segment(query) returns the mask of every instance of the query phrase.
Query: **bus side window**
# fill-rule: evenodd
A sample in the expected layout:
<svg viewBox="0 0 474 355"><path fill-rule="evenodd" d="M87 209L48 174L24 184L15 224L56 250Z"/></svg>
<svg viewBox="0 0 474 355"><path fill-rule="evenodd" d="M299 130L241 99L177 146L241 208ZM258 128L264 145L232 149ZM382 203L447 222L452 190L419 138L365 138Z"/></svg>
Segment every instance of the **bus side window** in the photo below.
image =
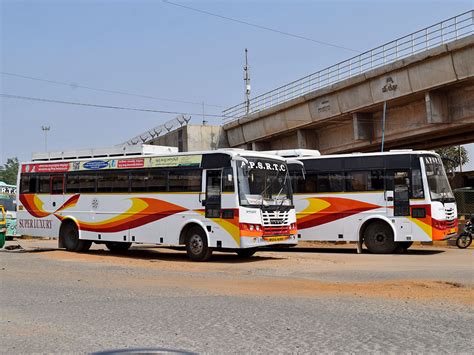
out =
<svg viewBox="0 0 474 355"><path fill-rule="evenodd" d="M344 191L344 179L342 173L319 173L317 176L317 181L316 192L340 192Z"/></svg>
<svg viewBox="0 0 474 355"><path fill-rule="evenodd" d="M149 175L148 171L133 171L130 173L131 185L131 192L146 192L147 190L147 184L149 179Z"/></svg>
<svg viewBox="0 0 474 355"><path fill-rule="evenodd" d="M51 179L51 194L63 194L64 192L64 176L52 176ZM45 192L40 191L43 193Z"/></svg>
<svg viewBox="0 0 474 355"><path fill-rule="evenodd" d="M368 190L371 191L383 191L384 189L384 171L382 170L371 170L370 172L369 170L368 185Z"/></svg>
<svg viewBox="0 0 474 355"><path fill-rule="evenodd" d="M233 170L231 167L227 167L223 169L222 178L222 192L234 192L235 190L234 185L234 181Z"/></svg>
<svg viewBox="0 0 474 355"><path fill-rule="evenodd" d="M351 191L358 192L367 191L368 189L368 173L365 171L355 171L351 172L347 172L346 175L346 191Z"/></svg>
<svg viewBox="0 0 474 355"><path fill-rule="evenodd" d="M36 191L36 178L35 176L22 174L20 180L20 192L21 194L30 193L35 193Z"/></svg>
<svg viewBox="0 0 474 355"><path fill-rule="evenodd" d="M50 192L50 175L42 175L38 176L38 188L36 192L38 193L49 194Z"/></svg>

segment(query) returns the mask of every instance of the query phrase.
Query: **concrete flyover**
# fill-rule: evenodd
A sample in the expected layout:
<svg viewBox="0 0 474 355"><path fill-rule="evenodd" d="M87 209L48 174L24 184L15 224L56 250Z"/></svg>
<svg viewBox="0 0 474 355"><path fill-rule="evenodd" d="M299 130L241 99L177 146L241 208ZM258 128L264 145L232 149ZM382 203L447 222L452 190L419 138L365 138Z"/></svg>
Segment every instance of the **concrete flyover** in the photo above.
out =
<svg viewBox="0 0 474 355"><path fill-rule="evenodd" d="M359 151L374 151L380 149L382 136L382 117L384 101L387 105L385 133L385 145L387 149L408 148L424 148L429 149L447 145L474 142L474 34L470 35L403 58L367 71L268 108L243 116L224 124L220 145L258 150L296 148L319 149L323 154Z"/></svg>

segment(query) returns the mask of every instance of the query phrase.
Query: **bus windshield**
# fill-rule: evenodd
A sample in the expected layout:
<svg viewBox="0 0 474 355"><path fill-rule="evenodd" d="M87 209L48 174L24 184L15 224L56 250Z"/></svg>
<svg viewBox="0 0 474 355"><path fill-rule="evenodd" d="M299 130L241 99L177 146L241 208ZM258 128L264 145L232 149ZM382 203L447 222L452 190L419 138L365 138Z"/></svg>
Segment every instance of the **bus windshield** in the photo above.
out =
<svg viewBox="0 0 474 355"><path fill-rule="evenodd" d="M16 211L16 201L13 197L6 195L2 196L1 194L0 196L0 205L2 205L4 207L5 211L14 212Z"/></svg>
<svg viewBox="0 0 474 355"><path fill-rule="evenodd" d="M0 182L0 205L4 206L5 211L14 212L16 211L16 187L11 185L7 185L2 182Z"/></svg>
<svg viewBox="0 0 474 355"><path fill-rule="evenodd" d="M442 162L440 158L435 156L425 156L424 161L428 183L431 199L433 201L451 202L454 201L454 196L450 187Z"/></svg>
<svg viewBox="0 0 474 355"><path fill-rule="evenodd" d="M288 170L285 162L274 160L255 158L247 158L247 160L240 162L238 167L239 201L242 206L288 206L292 205L291 185Z"/></svg>

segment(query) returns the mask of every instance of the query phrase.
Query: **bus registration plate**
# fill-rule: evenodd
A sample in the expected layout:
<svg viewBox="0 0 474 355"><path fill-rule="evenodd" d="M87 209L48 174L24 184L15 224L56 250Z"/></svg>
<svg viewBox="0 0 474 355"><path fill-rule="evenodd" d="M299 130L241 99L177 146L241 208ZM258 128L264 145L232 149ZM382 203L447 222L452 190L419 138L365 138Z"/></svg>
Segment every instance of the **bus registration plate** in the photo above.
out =
<svg viewBox="0 0 474 355"><path fill-rule="evenodd" d="M281 241L288 239L288 236L277 236L273 237L264 237L264 241L265 240L270 242Z"/></svg>
<svg viewBox="0 0 474 355"><path fill-rule="evenodd" d="M457 233L456 232L456 228L452 228L449 230L449 234Z"/></svg>

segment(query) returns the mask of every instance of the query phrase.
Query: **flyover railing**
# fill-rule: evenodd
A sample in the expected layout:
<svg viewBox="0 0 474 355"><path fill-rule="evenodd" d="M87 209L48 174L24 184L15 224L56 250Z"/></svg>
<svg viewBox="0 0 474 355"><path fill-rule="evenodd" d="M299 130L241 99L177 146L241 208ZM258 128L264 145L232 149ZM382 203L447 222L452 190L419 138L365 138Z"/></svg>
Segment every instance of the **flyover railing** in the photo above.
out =
<svg viewBox="0 0 474 355"><path fill-rule="evenodd" d="M238 118L264 110L324 87L406 57L470 35L474 33L474 9L397 39L341 62L265 93L227 109L223 111L223 118L226 123Z"/></svg>

